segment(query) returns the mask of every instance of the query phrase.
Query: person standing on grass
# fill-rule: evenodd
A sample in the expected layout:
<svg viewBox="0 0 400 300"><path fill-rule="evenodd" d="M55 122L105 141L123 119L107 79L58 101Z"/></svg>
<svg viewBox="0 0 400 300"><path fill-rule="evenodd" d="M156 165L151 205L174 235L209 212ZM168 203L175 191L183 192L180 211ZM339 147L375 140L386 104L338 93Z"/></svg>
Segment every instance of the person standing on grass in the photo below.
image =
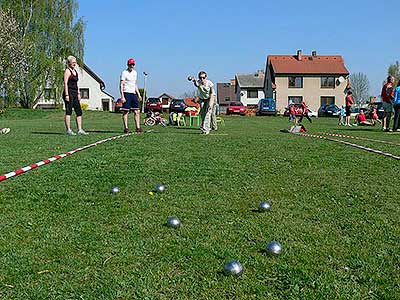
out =
<svg viewBox="0 0 400 300"><path fill-rule="evenodd" d="M397 131L396 132L400 131L400 79L399 81L396 88L394 92L394 113L395 111L394 118L393 131Z"/></svg>
<svg viewBox="0 0 400 300"><path fill-rule="evenodd" d="M342 105L340 110L339 112L339 116L338 125L345 125L344 121L345 117L345 105Z"/></svg>
<svg viewBox="0 0 400 300"><path fill-rule="evenodd" d="M65 119L65 124L67 132L67 135L75 135L77 134L71 130L70 121L72 113L72 109L74 109L76 116L76 121L78 129L78 134L87 135L87 134L82 128L82 111L80 103L81 97L78 85L78 73L75 68L77 64L76 58L73 56L68 56L67 61L67 66L64 73L64 85L63 98L65 105L66 112Z"/></svg>
<svg viewBox="0 0 400 300"><path fill-rule="evenodd" d="M297 125L297 121L296 114L295 105L293 103L289 103L289 122L293 121L295 125Z"/></svg>
<svg viewBox="0 0 400 300"><path fill-rule="evenodd" d="M394 76L388 76L387 81L387 82L382 88L381 94L383 109L384 107L383 127L383 131L388 132L392 130L388 127L390 126L390 122L391 116L394 111L393 107L394 91L393 84L394 80Z"/></svg>
<svg viewBox="0 0 400 300"><path fill-rule="evenodd" d="M347 96L345 98L345 112L346 116L345 121L345 126L351 126L350 122L351 114L351 108L354 103L353 97L352 95L352 91L348 91L347 94Z"/></svg>
<svg viewBox="0 0 400 300"><path fill-rule="evenodd" d="M198 75L199 80L196 80L194 76L191 77L191 80L197 88L199 93L199 101L203 103L201 111L202 124L201 125L201 134L209 135L211 128L212 114L214 109L215 103L215 94L214 85L211 81L207 79L207 73L204 71L200 71Z"/></svg>
<svg viewBox="0 0 400 300"><path fill-rule="evenodd" d="M309 111L305 101L303 99L301 105L302 110L302 114L299 120L299 123L301 123L303 119L303 117L305 117L310 121L308 122L312 123L312 121L308 114Z"/></svg>
<svg viewBox="0 0 400 300"><path fill-rule="evenodd" d="M124 133L131 133L128 126L128 115L131 110L133 110L134 114L136 129L137 134L144 133L140 125L140 111L139 102L142 99L137 84L137 71L134 69L135 65L135 61L133 58L129 58L127 62L128 68L122 72L120 79L120 88L121 100L123 104L121 109L123 113L122 118L123 119Z"/></svg>

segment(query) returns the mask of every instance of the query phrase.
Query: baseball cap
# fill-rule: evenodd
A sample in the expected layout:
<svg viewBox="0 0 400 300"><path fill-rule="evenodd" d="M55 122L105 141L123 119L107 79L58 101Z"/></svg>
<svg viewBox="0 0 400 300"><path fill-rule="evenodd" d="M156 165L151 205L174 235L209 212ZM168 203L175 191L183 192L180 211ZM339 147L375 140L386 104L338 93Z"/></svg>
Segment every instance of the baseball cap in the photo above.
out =
<svg viewBox="0 0 400 300"><path fill-rule="evenodd" d="M128 65L133 64L135 64L135 60L133 58L129 58L127 62Z"/></svg>

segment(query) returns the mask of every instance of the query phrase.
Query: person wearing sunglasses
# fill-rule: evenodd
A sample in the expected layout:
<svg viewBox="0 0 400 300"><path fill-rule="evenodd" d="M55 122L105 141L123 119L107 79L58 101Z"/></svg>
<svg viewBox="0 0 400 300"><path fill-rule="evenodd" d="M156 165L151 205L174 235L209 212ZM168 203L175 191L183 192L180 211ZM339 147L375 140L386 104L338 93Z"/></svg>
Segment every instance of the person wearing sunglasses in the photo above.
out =
<svg viewBox="0 0 400 300"><path fill-rule="evenodd" d="M120 87L121 101L123 104L121 110L123 114L122 116L124 129L124 133L131 133L128 126L128 115L131 110L134 110L134 115L136 127L136 134L144 133L140 125L140 113L139 100L141 101L141 97L137 83L137 71L134 69L135 65L135 61L133 58L129 58L127 62L128 68L122 72L120 79Z"/></svg>
<svg viewBox="0 0 400 300"><path fill-rule="evenodd" d="M215 102L215 94L214 85L211 81L207 79L207 73L204 71L200 71L198 75L199 80L196 80L194 76L190 77L195 86L198 90L199 96L199 100L202 104L201 115L202 120L202 124L200 128L201 129L201 133L206 135L210 133L211 129L212 114L213 114Z"/></svg>

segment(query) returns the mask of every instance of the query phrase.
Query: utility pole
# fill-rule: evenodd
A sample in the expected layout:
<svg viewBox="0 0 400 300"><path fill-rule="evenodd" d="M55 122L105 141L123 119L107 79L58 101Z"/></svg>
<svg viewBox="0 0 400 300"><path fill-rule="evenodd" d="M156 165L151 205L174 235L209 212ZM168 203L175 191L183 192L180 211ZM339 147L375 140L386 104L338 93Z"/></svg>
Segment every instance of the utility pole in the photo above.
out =
<svg viewBox="0 0 400 300"><path fill-rule="evenodd" d="M146 103L146 81L148 74L148 73L144 71L143 73L144 77L144 90L143 95L142 99L143 97L142 109L142 113L144 113L144 111Z"/></svg>

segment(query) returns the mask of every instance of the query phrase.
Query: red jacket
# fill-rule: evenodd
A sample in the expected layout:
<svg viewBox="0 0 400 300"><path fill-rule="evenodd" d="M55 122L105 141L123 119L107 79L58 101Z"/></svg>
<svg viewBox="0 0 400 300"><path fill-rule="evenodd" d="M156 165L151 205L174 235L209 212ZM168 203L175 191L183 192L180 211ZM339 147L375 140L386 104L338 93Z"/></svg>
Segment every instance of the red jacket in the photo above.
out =
<svg viewBox="0 0 400 300"><path fill-rule="evenodd" d="M394 95L394 90L393 86L391 82L388 82L382 87L381 96L383 102L392 103L393 103Z"/></svg>

